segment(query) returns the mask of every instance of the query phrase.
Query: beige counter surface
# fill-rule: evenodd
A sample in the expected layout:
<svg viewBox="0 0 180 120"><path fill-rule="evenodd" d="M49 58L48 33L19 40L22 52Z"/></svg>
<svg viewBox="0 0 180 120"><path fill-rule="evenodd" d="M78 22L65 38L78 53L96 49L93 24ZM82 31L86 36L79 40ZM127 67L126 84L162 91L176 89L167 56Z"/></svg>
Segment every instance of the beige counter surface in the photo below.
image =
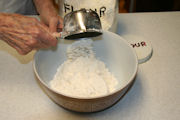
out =
<svg viewBox="0 0 180 120"><path fill-rule="evenodd" d="M25 56L20 55L12 48L2 41L0 39L0 120L87 120L157 120L176 120L180 119L180 12L164 12L160 13L142 13L120 14L118 16L118 34L125 38L129 34L139 36L151 42L153 49L153 55L151 59L145 63L139 65L137 77L131 89L119 102L109 109L97 113L85 114L71 112L60 107L54 103L46 96L37 83L34 76L32 65L33 56L35 51Z"/></svg>

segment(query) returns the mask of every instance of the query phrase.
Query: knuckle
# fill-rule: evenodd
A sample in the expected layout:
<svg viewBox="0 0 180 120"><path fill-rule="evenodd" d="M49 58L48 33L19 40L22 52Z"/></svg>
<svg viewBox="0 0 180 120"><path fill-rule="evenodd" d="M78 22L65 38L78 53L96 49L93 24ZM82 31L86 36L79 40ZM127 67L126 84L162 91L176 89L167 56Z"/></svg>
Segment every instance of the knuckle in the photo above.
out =
<svg viewBox="0 0 180 120"><path fill-rule="evenodd" d="M21 54L24 55L28 54L31 50L32 51L33 50L27 47L23 49L22 48Z"/></svg>
<svg viewBox="0 0 180 120"><path fill-rule="evenodd" d="M19 54L24 55L22 50L16 49L16 50Z"/></svg>
<svg viewBox="0 0 180 120"><path fill-rule="evenodd" d="M20 54L22 55L26 55L27 53L23 51L21 51Z"/></svg>
<svg viewBox="0 0 180 120"><path fill-rule="evenodd" d="M41 32L39 28L38 27L34 27L33 32L35 36L38 36Z"/></svg>
<svg viewBox="0 0 180 120"><path fill-rule="evenodd" d="M17 50L18 53L22 55L26 55L28 52L22 49L23 50Z"/></svg>
<svg viewBox="0 0 180 120"><path fill-rule="evenodd" d="M58 19L58 18L54 16L55 17L51 17L52 22L53 21L57 21Z"/></svg>
<svg viewBox="0 0 180 120"><path fill-rule="evenodd" d="M31 18L31 21L36 22L37 22L39 21L35 18Z"/></svg>
<svg viewBox="0 0 180 120"><path fill-rule="evenodd" d="M49 48L49 46L45 45L40 47L44 48Z"/></svg>
<svg viewBox="0 0 180 120"><path fill-rule="evenodd" d="M56 46L57 44L57 40L52 40L54 41L51 40L48 45L49 47L52 46Z"/></svg>
<svg viewBox="0 0 180 120"><path fill-rule="evenodd" d="M57 39L56 39L52 42L52 46L56 46L57 44Z"/></svg>
<svg viewBox="0 0 180 120"><path fill-rule="evenodd" d="M38 42L36 41L38 40L32 39L28 41L27 45L31 47L35 46Z"/></svg>

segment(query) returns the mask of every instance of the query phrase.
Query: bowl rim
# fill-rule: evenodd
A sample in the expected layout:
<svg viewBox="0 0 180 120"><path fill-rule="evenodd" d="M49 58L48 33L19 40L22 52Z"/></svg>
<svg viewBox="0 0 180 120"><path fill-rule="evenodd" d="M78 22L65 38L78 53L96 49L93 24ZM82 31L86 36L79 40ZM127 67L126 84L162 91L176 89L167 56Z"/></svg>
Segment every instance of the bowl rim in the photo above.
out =
<svg viewBox="0 0 180 120"><path fill-rule="evenodd" d="M38 51L34 54L33 59L33 64L32 62L33 66L34 72L39 81L47 88L53 92L59 95L70 98L75 99L87 100L94 99L102 98L110 96L123 90L132 83L137 74L138 68L138 62L137 55L135 51L126 40L119 35L109 31L103 30L103 33L107 32L108 33L114 34L114 35L119 37L126 45L130 47L130 48L133 53L134 58L135 56L135 69L133 73L127 83L122 86L124 87L119 87L121 88L117 89L110 93L103 95L92 97L84 97L70 96L57 91L48 86L41 78L38 73L36 69L36 63L35 59L38 53Z"/></svg>

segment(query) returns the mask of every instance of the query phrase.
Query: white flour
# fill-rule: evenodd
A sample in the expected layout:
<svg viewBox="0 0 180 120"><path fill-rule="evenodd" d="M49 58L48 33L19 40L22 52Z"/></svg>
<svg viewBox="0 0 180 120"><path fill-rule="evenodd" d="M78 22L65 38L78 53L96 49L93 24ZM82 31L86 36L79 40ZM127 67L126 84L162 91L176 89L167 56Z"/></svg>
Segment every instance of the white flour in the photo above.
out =
<svg viewBox="0 0 180 120"><path fill-rule="evenodd" d="M55 90L66 95L78 97L95 97L108 94L108 93L112 93L116 88L118 82L114 76L108 70L103 62L95 58L94 51L93 53L92 46L92 40L79 40L81 41L74 42L67 50L67 55L68 59L57 69L57 72L54 77L50 82L50 86Z"/></svg>

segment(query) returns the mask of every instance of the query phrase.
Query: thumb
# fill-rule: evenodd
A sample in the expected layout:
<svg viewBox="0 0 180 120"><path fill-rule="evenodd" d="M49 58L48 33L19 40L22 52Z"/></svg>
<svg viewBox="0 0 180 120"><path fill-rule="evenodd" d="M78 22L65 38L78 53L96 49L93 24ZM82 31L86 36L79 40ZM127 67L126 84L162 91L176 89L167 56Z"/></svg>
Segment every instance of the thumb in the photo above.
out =
<svg viewBox="0 0 180 120"><path fill-rule="evenodd" d="M49 23L49 28L51 33L57 32L58 20L56 17L55 17L51 18L51 19Z"/></svg>
<svg viewBox="0 0 180 120"><path fill-rule="evenodd" d="M57 32L52 33L53 36L57 38L57 37L61 37L61 34Z"/></svg>

